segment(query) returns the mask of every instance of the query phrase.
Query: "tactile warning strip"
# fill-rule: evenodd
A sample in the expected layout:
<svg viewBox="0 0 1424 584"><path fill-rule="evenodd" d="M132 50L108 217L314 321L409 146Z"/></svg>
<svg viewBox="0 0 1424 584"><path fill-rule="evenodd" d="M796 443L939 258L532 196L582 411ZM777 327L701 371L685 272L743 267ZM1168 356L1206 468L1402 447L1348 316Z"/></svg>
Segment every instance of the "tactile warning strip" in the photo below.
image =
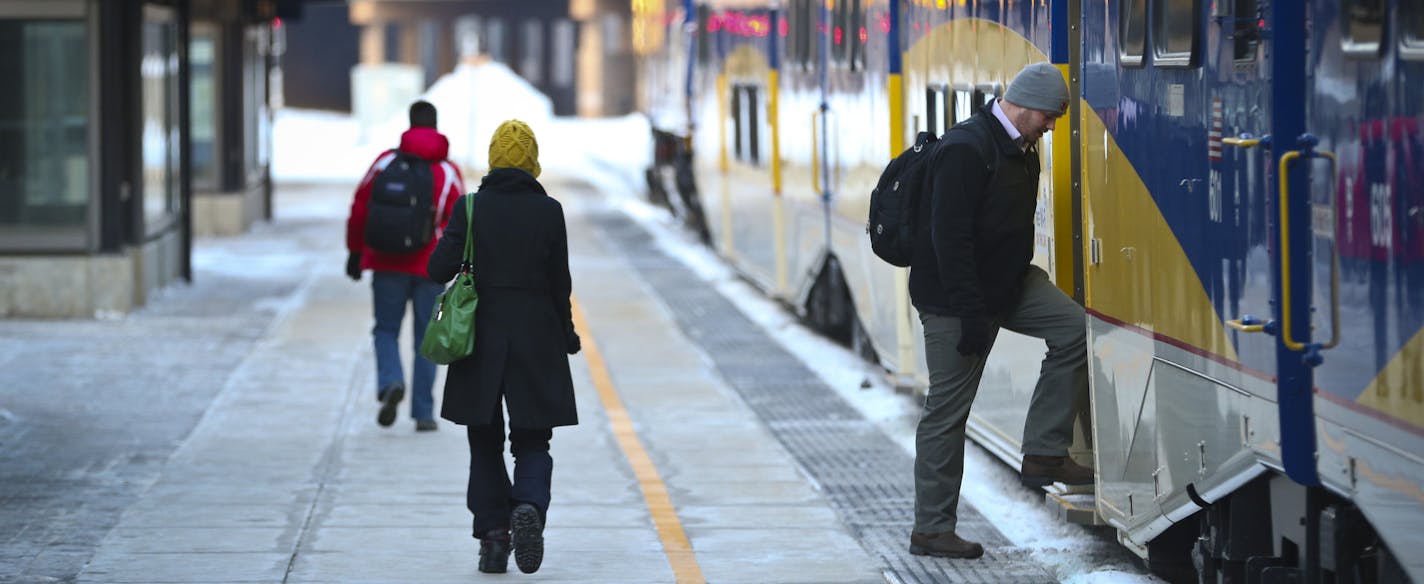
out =
<svg viewBox="0 0 1424 584"><path fill-rule="evenodd" d="M912 458L728 301L685 267L659 250L646 231L622 215L604 212L590 217L617 251L621 251L666 304L684 333L701 346L718 370L825 493L845 525L867 551L879 558L887 581L910 583L951 582L1019 583L1054 582L1052 574L1029 557L1028 551L1012 546L989 521L969 505L960 505L959 534L986 545L985 557L973 561L926 558L910 555L907 548L913 513Z"/></svg>

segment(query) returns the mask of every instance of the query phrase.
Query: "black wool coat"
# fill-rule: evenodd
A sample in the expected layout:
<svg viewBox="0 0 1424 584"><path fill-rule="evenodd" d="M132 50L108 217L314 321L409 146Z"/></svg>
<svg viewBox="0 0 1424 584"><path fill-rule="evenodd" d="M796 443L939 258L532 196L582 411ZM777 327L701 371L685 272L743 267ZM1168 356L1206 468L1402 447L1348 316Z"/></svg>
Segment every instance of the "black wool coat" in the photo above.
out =
<svg viewBox="0 0 1424 584"><path fill-rule="evenodd" d="M992 112L992 103L947 132L930 160L927 181L929 197L922 197L920 211L924 222L917 229L909 279L911 301L919 312L949 316L1000 316L1015 306L1020 296L1023 279L1033 257L1034 223L1040 167L1037 149L1021 150Z"/></svg>
<svg viewBox="0 0 1424 584"><path fill-rule="evenodd" d="M567 353L567 331L571 330L571 281L568 263L566 227L561 205L529 174L519 169L498 168L484 177L477 192L460 198L427 266L431 279L446 283L459 272L466 236L466 205L473 205L473 272L480 301L476 311L476 337L473 355L448 365L441 417L461 425L490 424L503 397L509 410L509 426L536 429L578 424L576 406Z"/></svg>

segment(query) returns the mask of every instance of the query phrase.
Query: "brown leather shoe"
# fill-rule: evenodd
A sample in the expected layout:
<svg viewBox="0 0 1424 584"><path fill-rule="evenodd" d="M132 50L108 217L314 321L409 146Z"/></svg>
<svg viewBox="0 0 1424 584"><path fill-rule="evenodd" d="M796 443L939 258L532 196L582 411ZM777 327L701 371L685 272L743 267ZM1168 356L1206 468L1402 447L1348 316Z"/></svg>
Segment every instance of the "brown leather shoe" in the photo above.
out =
<svg viewBox="0 0 1424 584"><path fill-rule="evenodd" d="M1079 465L1068 456L1054 456L1024 455L1021 471L1021 483L1028 487L1039 488L1056 482L1068 485L1094 485L1094 473L1093 469Z"/></svg>
<svg viewBox="0 0 1424 584"><path fill-rule="evenodd" d="M981 544L962 539L952 532L942 533L927 533L911 532L909 551L913 555L953 558L972 559L981 557L985 553Z"/></svg>

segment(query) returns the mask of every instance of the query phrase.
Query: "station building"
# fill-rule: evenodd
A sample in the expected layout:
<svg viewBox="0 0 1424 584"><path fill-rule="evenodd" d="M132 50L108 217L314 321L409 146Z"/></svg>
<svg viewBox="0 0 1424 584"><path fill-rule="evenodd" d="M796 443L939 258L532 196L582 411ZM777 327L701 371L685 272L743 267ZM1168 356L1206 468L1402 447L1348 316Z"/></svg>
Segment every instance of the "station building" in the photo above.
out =
<svg viewBox="0 0 1424 584"><path fill-rule="evenodd" d="M144 304L156 289L191 277L191 240L197 234L238 233L271 211L270 138L272 94L269 80L280 45L280 31L274 29L278 3L267 0L0 0L0 75L10 89L0 93L0 317L90 317L124 313Z"/></svg>

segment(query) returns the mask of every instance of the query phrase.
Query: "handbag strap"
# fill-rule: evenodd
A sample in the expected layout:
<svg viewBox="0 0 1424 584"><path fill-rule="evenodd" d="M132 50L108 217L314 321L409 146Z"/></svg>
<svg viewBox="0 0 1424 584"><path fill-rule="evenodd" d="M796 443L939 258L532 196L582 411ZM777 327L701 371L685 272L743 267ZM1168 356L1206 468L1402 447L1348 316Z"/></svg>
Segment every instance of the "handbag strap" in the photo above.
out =
<svg viewBox="0 0 1424 584"><path fill-rule="evenodd" d="M472 211L474 194L472 193L466 195L466 213L467 222L461 268L461 272L468 273L472 272L473 250L473 242L472 233L473 229L472 220Z"/></svg>

